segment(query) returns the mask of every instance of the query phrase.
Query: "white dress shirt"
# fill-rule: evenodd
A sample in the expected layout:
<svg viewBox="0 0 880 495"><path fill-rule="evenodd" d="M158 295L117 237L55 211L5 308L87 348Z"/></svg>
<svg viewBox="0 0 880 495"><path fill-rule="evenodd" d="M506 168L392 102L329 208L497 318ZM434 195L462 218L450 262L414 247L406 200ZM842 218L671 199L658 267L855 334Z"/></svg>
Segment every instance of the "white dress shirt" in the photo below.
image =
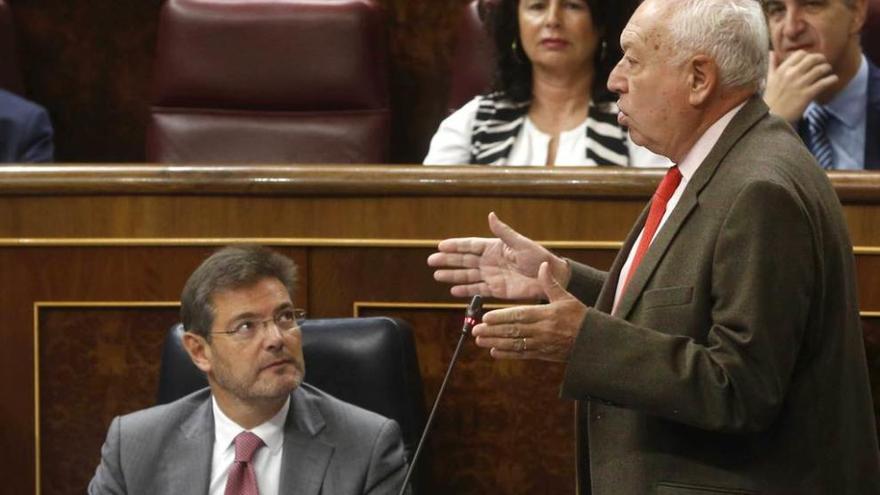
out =
<svg viewBox="0 0 880 495"><path fill-rule="evenodd" d="M471 135L474 121L479 105L479 97L473 99L443 121L431 141L430 149L424 161L424 165L458 165L469 164L471 159ZM505 166L542 166L546 164L551 136L540 131L527 116L516 138ZM588 162L585 151L587 147L586 119L575 128L560 132L554 166L596 166ZM669 167L669 160L633 143L628 137L627 141L631 166L640 167Z"/></svg>
<svg viewBox="0 0 880 495"><path fill-rule="evenodd" d="M289 397L280 411L269 420L249 431L261 438L266 445L257 450L252 461L256 476L260 495L278 495L280 486L281 462L283 451L284 427L290 405ZM234 438L240 433L245 430L222 412L217 403L216 399L212 396L215 431L209 490L209 495L224 495L229 470L235 459L235 451Z"/></svg>
<svg viewBox="0 0 880 495"><path fill-rule="evenodd" d="M731 110L711 125L697 141L678 166L682 178L680 183L667 203L666 209L655 233L655 237L660 232L668 218L677 205L688 183L719 139L721 135L735 115L746 104L744 102ZM635 255L636 249L644 233L644 227L629 252L626 261L621 270L617 283L612 314L616 312L617 305L621 297L623 288L620 281L626 280Z"/></svg>

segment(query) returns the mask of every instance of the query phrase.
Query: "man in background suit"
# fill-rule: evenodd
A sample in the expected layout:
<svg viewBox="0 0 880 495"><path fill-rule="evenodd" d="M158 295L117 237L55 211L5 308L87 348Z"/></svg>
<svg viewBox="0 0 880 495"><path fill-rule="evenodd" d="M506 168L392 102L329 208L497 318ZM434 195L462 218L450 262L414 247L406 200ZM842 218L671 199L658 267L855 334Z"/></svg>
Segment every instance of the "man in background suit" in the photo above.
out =
<svg viewBox="0 0 880 495"><path fill-rule="evenodd" d="M0 163L47 163L53 161L53 129L47 113L43 108L10 92L0 89Z"/></svg>
<svg viewBox="0 0 880 495"><path fill-rule="evenodd" d="M795 127L823 167L837 169L880 169L880 69L865 57L860 46L860 33L866 17L867 0L761 0L767 18L773 49L770 55L770 68L764 97L771 112L783 118Z"/></svg>
<svg viewBox="0 0 880 495"><path fill-rule="evenodd" d="M183 343L195 364L206 374L210 387L174 402L114 418L102 450L102 459L88 490L89 494L174 494L247 495L306 494L311 495L398 494L406 467L400 429L394 421L343 402L302 382L305 370L298 319L302 314L292 304L296 270L291 260L259 245L223 248L203 262L190 277L181 296L181 318L186 330Z"/></svg>
<svg viewBox="0 0 880 495"><path fill-rule="evenodd" d="M488 348L495 359L537 359L566 362L562 396L584 401L579 428L588 430L588 449L580 444L579 472L591 482L592 494L880 494L880 462L857 303L852 250L840 204L829 180L788 124L770 114L758 94L767 68L767 32L760 6L752 0L645 0L620 36L625 55L609 77L609 87L619 94L620 121L629 127L633 141L675 162L627 238L609 273L558 257L490 215L490 228L498 238L447 238L428 259L437 280L453 283L452 295L548 299L550 303L489 311L473 331L478 346Z"/></svg>

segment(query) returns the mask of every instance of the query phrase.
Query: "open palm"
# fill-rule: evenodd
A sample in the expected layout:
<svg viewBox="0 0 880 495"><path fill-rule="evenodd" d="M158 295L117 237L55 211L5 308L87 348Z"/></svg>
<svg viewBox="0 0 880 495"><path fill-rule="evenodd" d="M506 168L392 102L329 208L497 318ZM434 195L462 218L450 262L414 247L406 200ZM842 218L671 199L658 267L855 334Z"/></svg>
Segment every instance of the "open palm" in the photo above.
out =
<svg viewBox="0 0 880 495"><path fill-rule="evenodd" d="M434 273L435 280L453 284L450 292L455 296L464 297L478 295L506 299L535 299L545 297L542 286L537 279L538 269L543 261L565 264L542 246L517 232L499 220L493 212L489 214L490 229L499 238L453 238L442 241L438 246L438 251L428 258L428 266L439 267Z"/></svg>

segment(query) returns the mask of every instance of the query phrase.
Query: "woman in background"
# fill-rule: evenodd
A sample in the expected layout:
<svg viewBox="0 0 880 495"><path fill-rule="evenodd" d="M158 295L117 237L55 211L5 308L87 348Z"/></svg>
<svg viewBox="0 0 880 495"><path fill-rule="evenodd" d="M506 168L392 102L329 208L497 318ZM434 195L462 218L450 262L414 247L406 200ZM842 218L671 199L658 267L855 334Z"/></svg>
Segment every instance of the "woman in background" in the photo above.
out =
<svg viewBox="0 0 880 495"><path fill-rule="evenodd" d="M456 164L578 166L610 165L668 166L668 161L629 141L626 129L617 123L616 96L606 88L607 77L622 55L619 45L620 32L637 6L638 0L502 0L488 9L487 27L494 41L497 61L494 92L476 97L443 121L433 138L424 164L439 165Z"/></svg>

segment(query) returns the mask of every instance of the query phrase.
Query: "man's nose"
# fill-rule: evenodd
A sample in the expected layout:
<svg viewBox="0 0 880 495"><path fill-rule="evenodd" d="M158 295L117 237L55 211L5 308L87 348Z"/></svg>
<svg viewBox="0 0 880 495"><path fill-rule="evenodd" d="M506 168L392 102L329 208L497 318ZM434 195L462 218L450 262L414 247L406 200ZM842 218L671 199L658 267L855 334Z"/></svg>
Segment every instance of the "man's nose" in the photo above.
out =
<svg viewBox="0 0 880 495"><path fill-rule="evenodd" d="M607 86L609 90L617 94L621 94L626 92L626 81L621 72L621 59L608 76Z"/></svg>
<svg viewBox="0 0 880 495"><path fill-rule="evenodd" d="M284 340L284 332L274 320L268 320L263 322L262 334L264 345L267 347L274 348L283 346Z"/></svg>
<svg viewBox="0 0 880 495"><path fill-rule="evenodd" d="M783 34L786 38L796 38L802 33L806 25L803 16L799 7L795 6L787 9L784 17L782 26Z"/></svg>

